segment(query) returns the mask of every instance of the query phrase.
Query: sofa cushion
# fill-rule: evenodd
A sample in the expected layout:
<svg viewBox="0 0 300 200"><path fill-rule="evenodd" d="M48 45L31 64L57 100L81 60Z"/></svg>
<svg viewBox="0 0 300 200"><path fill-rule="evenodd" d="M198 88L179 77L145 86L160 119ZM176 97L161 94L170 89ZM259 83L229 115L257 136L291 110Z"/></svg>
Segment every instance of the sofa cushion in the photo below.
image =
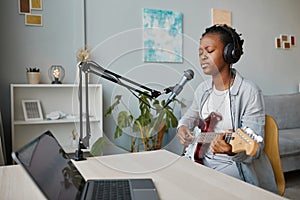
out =
<svg viewBox="0 0 300 200"><path fill-rule="evenodd" d="M300 93L295 93L297 94L274 95L270 95L270 96L266 95L264 96L265 106L265 112L276 120L279 129L281 129L300 128Z"/></svg>
<svg viewBox="0 0 300 200"><path fill-rule="evenodd" d="M295 155L300 155L300 128L296 128L298 129L289 129L279 130L279 146L280 156L283 157Z"/></svg>

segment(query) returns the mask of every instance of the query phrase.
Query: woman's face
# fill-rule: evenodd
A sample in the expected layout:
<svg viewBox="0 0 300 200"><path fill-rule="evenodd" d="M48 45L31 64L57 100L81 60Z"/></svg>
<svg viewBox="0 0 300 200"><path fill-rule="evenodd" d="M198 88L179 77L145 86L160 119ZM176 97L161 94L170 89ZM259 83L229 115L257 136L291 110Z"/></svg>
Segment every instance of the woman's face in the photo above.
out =
<svg viewBox="0 0 300 200"><path fill-rule="evenodd" d="M199 55L200 63L204 73L208 75L213 75L211 76L217 75L222 72L225 67L229 67L229 64L225 62L223 55L224 45L220 38L219 34L215 33L209 33L202 37L200 41Z"/></svg>

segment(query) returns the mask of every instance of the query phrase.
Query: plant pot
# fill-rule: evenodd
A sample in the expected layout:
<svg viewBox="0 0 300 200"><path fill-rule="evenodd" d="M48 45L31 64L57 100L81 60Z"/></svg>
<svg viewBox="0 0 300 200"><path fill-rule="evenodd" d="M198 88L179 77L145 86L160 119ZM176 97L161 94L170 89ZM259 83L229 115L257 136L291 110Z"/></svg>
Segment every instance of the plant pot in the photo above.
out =
<svg viewBox="0 0 300 200"><path fill-rule="evenodd" d="M40 72L28 72L26 73L27 77L27 80L29 84L39 84L40 80Z"/></svg>

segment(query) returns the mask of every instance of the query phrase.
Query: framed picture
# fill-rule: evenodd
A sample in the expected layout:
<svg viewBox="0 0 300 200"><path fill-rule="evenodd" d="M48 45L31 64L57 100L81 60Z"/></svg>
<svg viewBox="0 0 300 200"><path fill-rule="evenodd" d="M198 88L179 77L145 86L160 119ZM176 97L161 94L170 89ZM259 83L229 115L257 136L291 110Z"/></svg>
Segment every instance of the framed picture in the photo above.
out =
<svg viewBox="0 0 300 200"><path fill-rule="evenodd" d="M43 116L41 107L40 102L39 100L22 100L22 104L24 115L25 121L36 120L43 120Z"/></svg>
<svg viewBox="0 0 300 200"><path fill-rule="evenodd" d="M284 42L288 41L288 35L284 34L281 34L281 40Z"/></svg>
<svg viewBox="0 0 300 200"><path fill-rule="evenodd" d="M25 24L27 25L38 26L42 26L42 15L36 14L35 15L31 14L25 14Z"/></svg>
<svg viewBox="0 0 300 200"><path fill-rule="evenodd" d="M296 46L296 40L294 35L292 35L291 34L290 39L291 46Z"/></svg>
<svg viewBox="0 0 300 200"><path fill-rule="evenodd" d="M291 47L291 46L290 42L284 42L283 44L283 48L286 49L290 49Z"/></svg>
<svg viewBox="0 0 300 200"><path fill-rule="evenodd" d="M182 34L183 20L183 13L179 12L167 10L162 10L143 8L143 40L144 46L143 51L144 62L166 62L181 63L183 62L183 58L182 54L183 50L183 38Z"/></svg>
<svg viewBox="0 0 300 200"><path fill-rule="evenodd" d="M275 47L277 48L281 48L282 46L281 38L275 38Z"/></svg>
<svg viewBox="0 0 300 200"><path fill-rule="evenodd" d="M19 14L21 14L30 13L30 4L31 6L30 0L19 0Z"/></svg>
<svg viewBox="0 0 300 200"><path fill-rule="evenodd" d="M42 0L31 0L31 9L34 10L42 10Z"/></svg>
<svg viewBox="0 0 300 200"><path fill-rule="evenodd" d="M226 25L231 26L231 11L226 10L214 9L214 7L211 11L212 17L212 23L213 25L218 24L228 24Z"/></svg>

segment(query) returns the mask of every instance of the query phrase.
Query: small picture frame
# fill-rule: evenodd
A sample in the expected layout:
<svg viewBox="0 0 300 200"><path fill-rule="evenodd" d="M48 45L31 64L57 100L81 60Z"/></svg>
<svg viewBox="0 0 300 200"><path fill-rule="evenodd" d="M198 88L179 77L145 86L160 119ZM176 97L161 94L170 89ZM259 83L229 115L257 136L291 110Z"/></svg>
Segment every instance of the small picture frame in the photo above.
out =
<svg viewBox="0 0 300 200"><path fill-rule="evenodd" d="M31 3L30 0L21 0L17 1L19 2L19 14L31 13L30 12Z"/></svg>
<svg viewBox="0 0 300 200"><path fill-rule="evenodd" d="M281 48L282 46L281 38L275 38L275 47L277 48Z"/></svg>
<svg viewBox="0 0 300 200"><path fill-rule="evenodd" d="M284 34L281 34L281 38L282 42L287 42L289 38L288 39L288 35Z"/></svg>
<svg viewBox="0 0 300 200"><path fill-rule="evenodd" d="M292 35L291 34L290 39L291 46L296 46L296 40L294 35Z"/></svg>
<svg viewBox="0 0 300 200"><path fill-rule="evenodd" d="M232 15L231 11L227 10L214 9L214 7L211 11L212 17L212 23L213 25L218 24L228 24L226 25L231 26L231 23Z"/></svg>
<svg viewBox="0 0 300 200"><path fill-rule="evenodd" d="M284 42L283 44L283 48L286 49L290 49L291 47L291 46L290 42Z"/></svg>
<svg viewBox="0 0 300 200"><path fill-rule="evenodd" d="M43 120L43 116L40 101L38 100L22 100L22 104L24 115L25 121L38 120Z"/></svg>
<svg viewBox="0 0 300 200"><path fill-rule="evenodd" d="M37 26L42 26L43 22L42 21L42 15L38 14L25 14L25 23L26 25Z"/></svg>
<svg viewBox="0 0 300 200"><path fill-rule="evenodd" d="M42 0L31 0L31 5L30 3L31 10L42 10L43 6L42 8Z"/></svg>

